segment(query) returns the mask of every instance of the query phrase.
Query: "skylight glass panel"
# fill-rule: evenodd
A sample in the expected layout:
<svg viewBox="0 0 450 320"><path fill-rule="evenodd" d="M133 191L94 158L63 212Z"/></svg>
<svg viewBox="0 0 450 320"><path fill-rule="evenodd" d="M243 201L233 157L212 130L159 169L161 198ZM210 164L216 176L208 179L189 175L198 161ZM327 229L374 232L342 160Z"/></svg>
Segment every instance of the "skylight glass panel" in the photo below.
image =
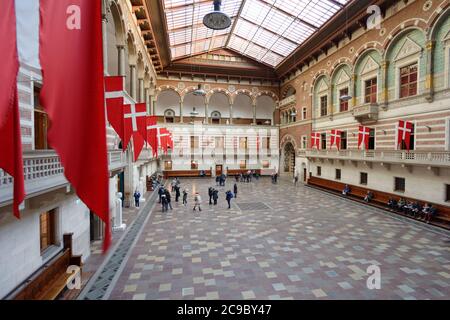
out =
<svg viewBox="0 0 450 320"><path fill-rule="evenodd" d="M275 41L280 37L276 34L265 30L261 28L257 30L257 31L252 38L248 39L255 43L263 47L268 47L272 46Z"/></svg>
<svg viewBox="0 0 450 320"><path fill-rule="evenodd" d="M320 0L311 0L309 3L298 17L299 18L318 27L322 26L326 22L338 11L337 6L329 4L331 2Z"/></svg>
<svg viewBox="0 0 450 320"><path fill-rule="evenodd" d="M193 49L191 54L196 54L201 52L206 51L209 49L209 44L210 46L211 39L207 39L203 40L197 41L192 44Z"/></svg>
<svg viewBox="0 0 450 320"><path fill-rule="evenodd" d="M286 56L296 49L297 45L296 44L286 40L287 39L280 38L271 46L271 50L281 55Z"/></svg>
<svg viewBox="0 0 450 320"><path fill-rule="evenodd" d="M186 28L188 29L181 29L181 30L169 33L169 37L170 43L171 46L178 45L178 44L191 42L192 29L190 28Z"/></svg>
<svg viewBox="0 0 450 320"><path fill-rule="evenodd" d="M191 7L182 7L175 9L166 11L166 16L168 28L169 31L175 28L178 28L192 25L192 18L193 8Z"/></svg>
<svg viewBox="0 0 450 320"><path fill-rule="evenodd" d="M269 30L279 34L283 34L284 32L294 20L294 17L287 15L278 10L274 9L268 13L267 18L262 22L261 26Z"/></svg>
<svg viewBox="0 0 450 320"><path fill-rule="evenodd" d="M261 24L264 20L271 9L272 8L268 5L264 3L259 0L247 0L241 13L241 16L245 18L255 24Z"/></svg>
<svg viewBox="0 0 450 320"><path fill-rule="evenodd" d="M297 43L303 43L309 36L315 32L315 29L303 23L298 20L296 20L284 31L283 36Z"/></svg>
<svg viewBox="0 0 450 320"><path fill-rule="evenodd" d="M229 47L239 52L243 52L247 46L249 42L246 40L234 35L231 35L229 43Z"/></svg>
<svg viewBox="0 0 450 320"><path fill-rule="evenodd" d="M255 34L258 29L258 26L248 22L242 19L239 19L236 24L236 26L234 30L234 33L245 39L249 39Z"/></svg>
<svg viewBox="0 0 450 320"><path fill-rule="evenodd" d="M245 54L246 54L258 60L261 60L263 56L267 53L268 50L267 49L257 45L253 43L250 43L247 48L245 52Z"/></svg>
<svg viewBox="0 0 450 320"><path fill-rule="evenodd" d="M262 62L266 63L270 65L275 66L279 64L282 61L283 57L273 52L269 51L262 59Z"/></svg>

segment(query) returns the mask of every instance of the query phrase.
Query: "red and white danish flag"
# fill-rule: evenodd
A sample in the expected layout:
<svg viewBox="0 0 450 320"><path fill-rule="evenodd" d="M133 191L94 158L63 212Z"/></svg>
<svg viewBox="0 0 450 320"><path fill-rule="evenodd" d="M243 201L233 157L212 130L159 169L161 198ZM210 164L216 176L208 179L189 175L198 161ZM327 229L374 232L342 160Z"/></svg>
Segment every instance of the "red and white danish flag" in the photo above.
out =
<svg viewBox="0 0 450 320"><path fill-rule="evenodd" d="M369 147L370 128L368 127L363 126L359 126L358 137L358 150L363 142L364 142L364 145L366 151Z"/></svg>
<svg viewBox="0 0 450 320"><path fill-rule="evenodd" d="M23 198L23 179L21 174L20 127L18 117L16 77L19 63L40 71L42 75L42 89L40 93L40 101L49 118L48 142L57 153L64 168L64 174L83 203L105 222L105 232L104 249L108 248L110 242L109 181L107 154L103 64L101 1L83 0L0 0L0 144L3 148L0 154L0 166L14 177L14 213L18 215L17 205Z"/></svg>
<svg viewBox="0 0 450 320"><path fill-rule="evenodd" d="M157 125L157 117L155 116L147 116L147 131L146 140L152 149L152 153L154 157L158 157L158 136L159 128Z"/></svg>
<svg viewBox="0 0 450 320"><path fill-rule="evenodd" d="M411 136L413 125L411 122L400 120L398 124L397 143L397 147L404 141L407 149L409 152L410 148Z"/></svg>
<svg viewBox="0 0 450 320"><path fill-rule="evenodd" d="M128 137L133 137L134 159L136 162L145 143L145 139L147 136L147 118L146 103L140 103L138 104L124 105L124 135L126 140L122 142L125 149L129 142Z"/></svg>
<svg viewBox="0 0 450 320"><path fill-rule="evenodd" d="M124 97L123 80L123 76L113 76L111 77L105 77L105 91L106 105L108 120L111 125L119 136L122 141L122 148L125 152L127 145L123 144L131 138L125 138L124 125Z"/></svg>
<svg viewBox="0 0 450 320"><path fill-rule="evenodd" d="M320 133L313 132L312 134L311 132L311 149L315 147L318 149L319 149L320 145Z"/></svg>
<svg viewBox="0 0 450 320"><path fill-rule="evenodd" d="M172 134L165 128L161 128L158 135L158 141L163 150L165 154L167 154L169 148L173 150L173 143Z"/></svg>
<svg viewBox="0 0 450 320"><path fill-rule="evenodd" d="M336 142L336 146L338 150L340 149L341 139L341 137L342 131L338 130L331 130L331 133L330 138L331 136L330 143L330 149Z"/></svg>

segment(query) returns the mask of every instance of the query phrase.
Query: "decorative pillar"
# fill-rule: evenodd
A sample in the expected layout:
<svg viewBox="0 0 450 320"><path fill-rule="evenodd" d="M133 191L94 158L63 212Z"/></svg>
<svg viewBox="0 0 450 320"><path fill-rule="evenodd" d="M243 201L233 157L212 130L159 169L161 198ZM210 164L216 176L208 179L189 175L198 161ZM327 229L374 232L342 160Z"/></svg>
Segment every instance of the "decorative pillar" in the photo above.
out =
<svg viewBox="0 0 450 320"><path fill-rule="evenodd" d="M333 92L334 94L335 85L331 83L329 87L329 93L328 91L329 99L329 103L330 109L329 116L333 116L334 112L334 105ZM339 102L339 98L337 98L338 100Z"/></svg>
<svg viewBox="0 0 450 320"><path fill-rule="evenodd" d="M350 94L352 97L352 108L355 108L357 104L357 97L356 86L357 76L356 74L352 74L351 79Z"/></svg>
<svg viewBox="0 0 450 320"><path fill-rule="evenodd" d="M180 121L180 123L183 123L183 102L180 98L179 105Z"/></svg>
<svg viewBox="0 0 450 320"><path fill-rule="evenodd" d="M130 93L131 97L135 100L137 100L136 85L136 66L134 65L130 65Z"/></svg>
<svg viewBox="0 0 450 320"><path fill-rule="evenodd" d="M118 54L118 75L121 76L125 76L125 46L121 45L119 45L117 46Z"/></svg>
<svg viewBox="0 0 450 320"><path fill-rule="evenodd" d="M138 81L138 102L142 103L145 102L144 82L144 80L143 78L139 78Z"/></svg>
<svg viewBox="0 0 450 320"><path fill-rule="evenodd" d="M150 100L151 98L149 94L149 88L145 88L144 91L144 98L146 106L147 114L150 114Z"/></svg>
<svg viewBox="0 0 450 320"><path fill-rule="evenodd" d="M431 40L427 42L426 47L426 59L427 63L426 68L426 78L425 87L426 97L427 101L432 102L434 99L434 84L433 77L434 69L433 56L433 52L435 48L435 41Z"/></svg>
<svg viewBox="0 0 450 320"><path fill-rule="evenodd" d="M209 122L209 116L208 112L209 113L208 109L209 107L208 102L205 101L205 124L208 124Z"/></svg>
<svg viewBox="0 0 450 320"><path fill-rule="evenodd" d="M108 75L108 55L107 50L108 46L107 37L107 24L108 22L106 13L102 13L102 34L103 42L102 40L103 46L103 61L104 75Z"/></svg>
<svg viewBox="0 0 450 320"><path fill-rule="evenodd" d="M256 101L254 101L252 102L253 114L253 125L256 125Z"/></svg>
<svg viewBox="0 0 450 320"><path fill-rule="evenodd" d="M229 112L230 116L229 120L229 124L233 124L233 103L230 103L229 106Z"/></svg>
<svg viewBox="0 0 450 320"><path fill-rule="evenodd" d="M384 59L381 63L381 89L380 87L381 94L380 105L381 103L383 109L386 109L388 105L389 96L388 91L388 73L389 61Z"/></svg>

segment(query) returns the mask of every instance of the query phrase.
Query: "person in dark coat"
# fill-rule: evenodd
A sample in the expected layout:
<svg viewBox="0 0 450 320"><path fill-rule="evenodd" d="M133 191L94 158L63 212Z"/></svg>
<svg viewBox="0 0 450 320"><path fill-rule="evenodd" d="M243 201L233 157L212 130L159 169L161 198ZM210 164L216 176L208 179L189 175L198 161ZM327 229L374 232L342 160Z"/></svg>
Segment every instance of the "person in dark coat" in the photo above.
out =
<svg viewBox="0 0 450 320"><path fill-rule="evenodd" d="M231 209L231 200L233 197L233 195L231 191L230 190L226 192L226 200L228 204L228 209Z"/></svg>
<svg viewBox="0 0 450 320"><path fill-rule="evenodd" d="M183 205L187 206L185 205L187 205L187 199L188 193L186 189L184 189L183 192Z"/></svg>
<svg viewBox="0 0 450 320"><path fill-rule="evenodd" d="M180 193L180 187L181 186L177 185L174 187L175 191L175 198L176 196L175 201L178 202L179 200L179 198L181 194Z"/></svg>
<svg viewBox="0 0 450 320"><path fill-rule="evenodd" d="M212 200L214 188L210 187L208 188L209 204L210 205L212 205Z"/></svg>
<svg viewBox="0 0 450 320"><path fill-rule="evenodd" d="M216 176L216 180L215 178L216 182L216 186L219 186L220 178L220 176Z"/></svg>
<svg viewBox="0 0 450 320"><path fill-rule="evenodd" d="M161 197L163 196L161 195L165 193L164 186L161 186L158 191L159 198L159 202L160 204L162 200Z"/></svg>
<svg viewBox="0 0 450 320"><path fill-rule="evenodd" d="M234 193L234 197L237 198L238 188L237 184L235 182L234 187L234 191L233 189Z"/></svg>
<svg viewBox="0 0 450 320"><path fill-rule="evenodd" d="M218 197L218 190L213 189L215 190L213 190L213 195L212 195L214 203L214 205L217 205Z"/></svg>
<svg viewBox="0 0 450 320"><path fill-rule="evenodd" d="M133 196L135 200L135 206L138 207L139 207L139 202L141 195L139 191L137 190L136 190Z"/></svg>
<svg viewBox="0 0 450 320"><path fill-rule="evenodd" d="M161 197L162 211L163 212L167 211L168 209L167 207L168 205L165 191L164 193L162 193L160 197Z"/></svg>
<svg viewBox="0 0 450 320"><path fill-rule="evenodd" d="M171 205L171 196L169 190L166 190L165 193L167 201L167 207L171 209L171 210L173 209Z"/></svg>

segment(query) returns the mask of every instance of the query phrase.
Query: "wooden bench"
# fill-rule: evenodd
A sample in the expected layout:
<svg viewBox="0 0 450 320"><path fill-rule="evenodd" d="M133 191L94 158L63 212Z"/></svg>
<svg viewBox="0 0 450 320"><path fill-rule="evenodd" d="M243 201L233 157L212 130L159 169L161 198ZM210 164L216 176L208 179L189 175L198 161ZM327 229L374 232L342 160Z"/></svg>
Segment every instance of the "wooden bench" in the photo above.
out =
<svg viewBox="0 0 450 320"><path fill-rule="evenodd" d="M343 197L348 198L361 203L379 208L384 210L388 210L396 213L400 215L410 217L406 214L402 212L391 210L387 205L388 200L392 198L398 201L401 196L394 194L370 189L359 186L356 186L348 184L350 191L347 196L342 195L342 192L346 184L339 182L316 177L310 177L308 180L308 185L315 186ZM432 224L446 229L450 229L450 207L429 202L427 203L437 209L437 215L431 219L430 224ZM425 201L415 199L402 196L405 201L414 202L418 202L422 207L425 203ZM368 203L363 200L369 190L373 193L373 199Z"/></svg>
<svg viewBox="0 0 450 320"><path fill-rule="evenodd" d="M242 174L247 174L249 170L254 171L259 175L261 175L261 170L259 169L255 170L249 169L228 169L227 171L227 175L230 176L234 176Z"/></svg>
<svg viewBox="0 0 450 320"><path fill-rule="evenodd" d="M76 256L72 255L72 234L65 234L63 237L64 246L62 251L60 252L42 267L21 285L10 295L13 300L55 300L66 288L68 279L74 274L67 272L68 267L72 265L82 267L81 259L81 255Z"/></svg>
<svg viewBox="0 0 450 320"><path fill-rule="evenodd" d="M206 177L207 176L211 176L211 170L166 170L162 172L165 179L166 179L170 177L198 177L202 176L200 175L201 171L204 171Z"/></svg>

